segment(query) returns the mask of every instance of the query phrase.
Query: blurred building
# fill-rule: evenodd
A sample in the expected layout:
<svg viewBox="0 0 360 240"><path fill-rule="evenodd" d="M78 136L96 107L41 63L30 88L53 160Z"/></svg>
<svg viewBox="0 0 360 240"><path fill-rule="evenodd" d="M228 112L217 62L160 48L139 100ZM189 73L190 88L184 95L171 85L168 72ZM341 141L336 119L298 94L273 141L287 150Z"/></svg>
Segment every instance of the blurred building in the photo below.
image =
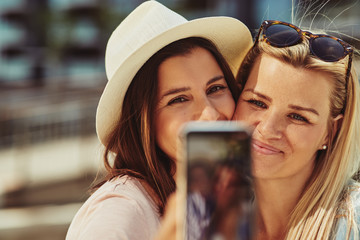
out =
<svg viewBox="0 0 360 240"><path fill-rule="evenodd" d="M144 0L1 0L0 5L0 239L53 239L64 239L68 225L81 204L88 196L88 190L101 165L101 147L95 133L95 114L98 101L106 82L104 70L104 55L107 40L111 33L124 17ZM264 19L277 19L291 22L292 11L291 0L158 0L163 4L183 15L188 19L207 16L222 15L236 17L245 23L254 35ZM331 26L359 39L359 4L349 0L333 1L328 2L329 19L336 19L336 23ZM311 15L317 12L318 7L307 0L294 1L308 7L308 11L300 10L299 15L309 15L303 20L304 25L311 25ZM360 43L346 38L354 44ZM344 9L348 9L338 16Z"/></svg>

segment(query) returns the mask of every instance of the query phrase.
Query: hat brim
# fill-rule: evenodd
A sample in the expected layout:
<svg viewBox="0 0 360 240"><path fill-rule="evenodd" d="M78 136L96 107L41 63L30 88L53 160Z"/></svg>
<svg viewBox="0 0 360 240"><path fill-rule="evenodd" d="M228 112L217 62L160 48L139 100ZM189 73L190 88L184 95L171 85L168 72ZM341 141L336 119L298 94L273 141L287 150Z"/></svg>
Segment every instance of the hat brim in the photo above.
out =
<svg viewBox="0 0 360 240"><path fill-rule="evenodd" d="M106 85L98 105L96 116L96 129L98 137L102 144L106 145L108 142L108 137L110 133L114 128L120 117L123 101L128 88L134 77L138 71L152 55L167 45L178 40L190 37L201 37L209 40L213 42L224 57L228 63L234 75L235 75L243 59L253 43L251 35L247 27L241 22L236 19L229 17L206 17L189 21L174 27L150 40L131 54L116 71Z"/></svg>

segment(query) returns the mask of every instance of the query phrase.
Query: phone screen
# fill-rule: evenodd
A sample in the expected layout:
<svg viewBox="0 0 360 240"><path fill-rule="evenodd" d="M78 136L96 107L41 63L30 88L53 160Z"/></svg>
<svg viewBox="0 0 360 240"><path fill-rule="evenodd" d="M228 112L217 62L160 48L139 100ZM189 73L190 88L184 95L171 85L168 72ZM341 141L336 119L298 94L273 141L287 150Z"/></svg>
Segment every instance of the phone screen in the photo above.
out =
<svg viewBox="0 0 360 240"><path fill-rule="evenodd" d="M253 227L253 215L251 166L250 147L251 138L248 132L240 129L219 129L211 128L207 130L196 131L196 129L189 131L186 135L186 156L187 160L186 175L187 182L186 199L186 220L185 229L186 239L251 239Z"/></svg>

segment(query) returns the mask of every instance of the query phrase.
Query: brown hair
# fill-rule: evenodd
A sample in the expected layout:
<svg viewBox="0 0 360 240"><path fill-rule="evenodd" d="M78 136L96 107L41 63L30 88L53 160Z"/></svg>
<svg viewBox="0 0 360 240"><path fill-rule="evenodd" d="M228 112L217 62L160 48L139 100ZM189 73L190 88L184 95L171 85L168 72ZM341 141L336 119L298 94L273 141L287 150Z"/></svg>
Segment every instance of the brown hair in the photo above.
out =
<svg viewBox="0 0 360 240"><path fill-rule="evenodd" d="M110 134L108 138L109 140L104 153L104 163L107 171L107 175L102 183L98 184L97 187L102 185L104 182L117 176L127 175L145 181L155 193L159 200L157 204L159 213L162 215L164 210L164 206L168 197L175 189L175 183L173 176L176 170L175 162L160 149L156 142L156 136L154 118L155 110L157 102L158 74L158 68L163 61L174 56L189 54L195 48L200 47L206 49L213 55L223 72L226 81L234 99L235 102L239 95L239 91L231 71L227 63L214 44L208 40L197 37L192 37L176 41L166 46L153 55L142 67L137 73L127 91L125 96L120 118L116 126ZM109 156L113 157L112 161Z"/></svg>

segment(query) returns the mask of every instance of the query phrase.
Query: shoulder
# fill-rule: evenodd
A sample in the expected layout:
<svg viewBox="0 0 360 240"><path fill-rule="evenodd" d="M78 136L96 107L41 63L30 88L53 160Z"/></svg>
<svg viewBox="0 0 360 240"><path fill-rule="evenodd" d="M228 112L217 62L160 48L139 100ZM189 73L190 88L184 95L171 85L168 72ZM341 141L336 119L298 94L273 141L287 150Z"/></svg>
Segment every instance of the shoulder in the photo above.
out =
<svg viewBox="0 0 360 240"><path fill-rule="evenodd" d="M360 207L360 183L352 179L351 179L345 187L343 192L343 196L341 201L339 202L342 203L350 203L354 210L360 210L360 209L356 209ZM340 208L340 212L344 212L348 211L348 208L346 207L342 207L345 206L342 204L341 204L339 210ZM348 206L349 205L345 205L346 206Z"/></svg>
<svg viewBox="0 0 360 240"><path fill-rule="evenodd" d="M360 183L354 180L350 180L345 190L345 203L349 203L347 205L350 210L352 210L358 218L356 219L355 219L359 224L360 222L360 215L359 217L360 209ZM346 209L341 209L342 214L346 214L346 212L349 212L349 209L348 209L344 208Z"/></svg>
<svg viewBox="0 0 360 240"><path fill-rule="evenodd" d="M156 207L151 198L144 189L138 180L134 178L126 176L115 178L107 182L103 185L96 191L93 194L85 203L87 205L93 207L114 207L116 211L116 209L122 209L128 207L132 207L131 210L137 210L141 211L150 210L155 210Z"/></svg>
<svg viewBox="0 0 360 240"><path fill-rule="evenodd" d="M354 180L351 180L350 184L348 185L348 189L350 196L350 198L354 205L355 206L359 207L360 205L360 183Z"/></svg>
<svg viewBox="0 0 360 240"><path fill-rule="evenodd" d="M354 221L355 227L356 227L355 231L359 236L360 224L360 183L351 179L345 189L345 196L340 205L336 218L336 223L335 240L346 239L347 233L347 229L349 224L348 219L349 213ZM354 239L354 228L352 231L350 239Z"/></svg>
<svg viewBox="0 0 360 240"><path fill-rule="evenodd" d="M107 182L98 189L84 204L77 213L72 222L68 231L67 240L77 239L146 239L152 236L155 232L159 224L159 215L153 202L150 197L142 187L138 180L125 176L120 178L116 178Z"/></svg>

